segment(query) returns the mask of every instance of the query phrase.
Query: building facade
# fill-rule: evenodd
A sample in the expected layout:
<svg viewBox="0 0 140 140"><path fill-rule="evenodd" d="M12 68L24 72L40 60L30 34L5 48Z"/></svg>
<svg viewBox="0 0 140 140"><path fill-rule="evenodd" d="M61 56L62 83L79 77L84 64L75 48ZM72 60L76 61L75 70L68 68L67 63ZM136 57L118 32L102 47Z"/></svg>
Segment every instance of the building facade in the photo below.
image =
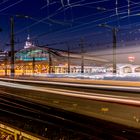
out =
<svg viewBox="0 0 140 140"><path fill-rule="evenodd" d="M43 74L54 73L59 74L68 73L81 73L81 68L83 63L83 72L86 73L92 74L101 73L112 73L112 67L111 63L104 59L102 59L95 57L86 56L82 57L81 54L75 53L68 52L60 51L46 47L39 47L33 44L31 40L29 35L28 34L27 40L23 49L15 53L15 66L14 64L15 70L15 75L28 75ZM138 73L140 73L140 65L126 64L117 64L117 74ZM10 67L11 69L10 63L10 59L11 58L7 57L7 54L1 53L3 57L2 57L0 65L0 75L10 75Z"/></svg>

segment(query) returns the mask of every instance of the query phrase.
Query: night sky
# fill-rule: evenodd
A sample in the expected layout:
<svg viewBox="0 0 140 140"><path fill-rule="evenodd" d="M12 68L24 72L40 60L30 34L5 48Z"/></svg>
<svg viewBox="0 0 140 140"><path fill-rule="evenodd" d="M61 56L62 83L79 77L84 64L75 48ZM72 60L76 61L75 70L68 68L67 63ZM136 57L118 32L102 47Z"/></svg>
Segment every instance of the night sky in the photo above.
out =
<svg viewBox="0 0 140 140"><path fill-rule="evenodd" d="M0 49L5 50L9 50L10 46L8 45L10 42L10 17L13 16L15 23L15 46L17 50L22 49L27 36L29 33L35 45L44 45L48 44L52 48L62 49L66 49L66 42L70 45L73 50L77 50L80 39L84 39L85 44L87 50L100 50L110 48L112 43L112 34L110 30L106 28L97 26L100 24L106 23L109 26L118 28L117 39L118 47L130 46L131 42L139 42L140 36L140 0L0 0L0 26L3 30L0 34ZM25 15L31 18L19 18L14 15Z"/></svg>

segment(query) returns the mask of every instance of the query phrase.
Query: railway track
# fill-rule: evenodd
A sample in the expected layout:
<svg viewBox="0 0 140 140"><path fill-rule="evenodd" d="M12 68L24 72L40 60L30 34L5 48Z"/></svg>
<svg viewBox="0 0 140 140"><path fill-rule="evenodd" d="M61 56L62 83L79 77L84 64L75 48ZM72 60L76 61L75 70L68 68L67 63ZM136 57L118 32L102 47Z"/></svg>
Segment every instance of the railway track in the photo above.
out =
<svg viewBox="0 0 140 140"><path fill-rule="evenodd" d="M11 117L16 118L21 118L27 121L27 122L30 121L35 122L34 127L38 127L37 126L36 124L40 123L41 124L46 128L50 128L56 130L60 133L60 129L64 136L67 135L70 139L70 136L74 135L76 137L84 137L87 139L95 139L95 137L99 139L107 138L111 139L124 138L129 138L137 140L138 139L140 135L140 131L137 129L130 128L125 126L97 119L74 113L60 109L40 104L25 100L17 97L13 95L6 94L1 92L0 97L0 112L2 112L10 115ZM52 131L52 134L48 134L48 136L47 137L54 135Z"/></svg>

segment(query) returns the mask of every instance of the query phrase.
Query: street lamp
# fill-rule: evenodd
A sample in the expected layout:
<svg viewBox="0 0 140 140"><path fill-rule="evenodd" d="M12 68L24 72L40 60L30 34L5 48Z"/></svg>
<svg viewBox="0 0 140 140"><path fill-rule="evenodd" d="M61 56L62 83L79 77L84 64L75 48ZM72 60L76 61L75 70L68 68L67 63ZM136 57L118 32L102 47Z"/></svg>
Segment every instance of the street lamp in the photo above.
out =
<svg viewBox="0 0 140 140"><path fill-rule="evenodd" d="M118 29L115 27L110 26L106 24L99 24L99 27L104 27L110 29L112 31L113 43L113 72L115 75L117 71L116 68L116 45L117 41L116 36Z"/></svg>

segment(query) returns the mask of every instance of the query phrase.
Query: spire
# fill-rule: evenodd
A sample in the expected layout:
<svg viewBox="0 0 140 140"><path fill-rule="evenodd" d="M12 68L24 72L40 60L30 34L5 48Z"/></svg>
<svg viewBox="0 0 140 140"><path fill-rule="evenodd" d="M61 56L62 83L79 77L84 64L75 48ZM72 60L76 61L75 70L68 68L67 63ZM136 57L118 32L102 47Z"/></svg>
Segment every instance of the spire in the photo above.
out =
<svg viewBox="0 0 140 140"><path fill-rule="evenodd" d="M28 34L27 40L30 41L30 35Z"/></svg>
<svg viewBox="0 0 140 140"><path fill-rule="evenodd" d="M31 41L30 36L28 33L27 39L25 43L25 44L24 48L29 48L34 46Z"/></svg>

